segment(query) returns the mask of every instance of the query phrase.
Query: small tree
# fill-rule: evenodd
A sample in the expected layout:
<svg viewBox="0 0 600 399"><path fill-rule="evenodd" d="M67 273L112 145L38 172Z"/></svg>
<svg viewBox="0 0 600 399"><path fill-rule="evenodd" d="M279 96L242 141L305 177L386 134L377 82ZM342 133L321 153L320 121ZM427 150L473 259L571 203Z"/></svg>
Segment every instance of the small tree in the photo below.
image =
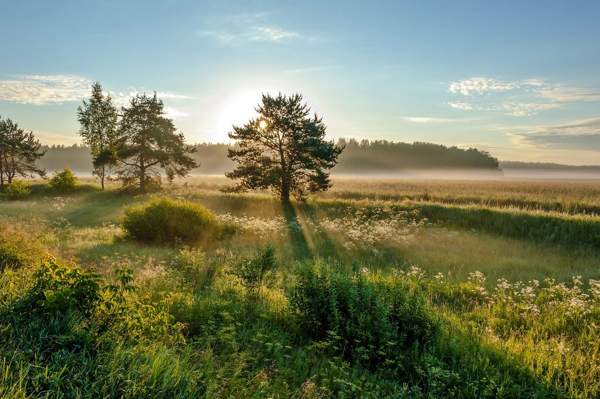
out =
<svg viewBox="0 0 600 399"><path fill-rule="evenodd" d="M41 149L41 145L32 132L26 132L10 119L0 119L0 191L4 189L5 183L11 184L16 176L27 177L33 177L34 175L45 176L45 170L36 166L36 161L45 154Z"/></svg>
<svg viewBox="0 0 600 399"><path fill-rule="evenodd" d="M86 144L91 148L94 170L94 174L100 178L102 190L104 190L106 177L116 162L114 154L115 145L117 137L117 122L118 116L116 107L113 105L111 95L104 95L100 83L97 82L92 85L92 91L89 100L83 100L83 104L78 107L78 120L81 126L80 133Z"/></svg>
<svg viewBox="0 0 600 399"><path fill-rule="evenodd" d="M310 116L310 108L304 103L301 94L286 96L280 94L276 97L262 95L262 103L255 109L259 114L258 118L250 120L246 125L239 127L235 125L229 137L237 141L237 147L229 150L228 157L237 163L236 169L225 175L232 179L240 179L238 189L270 189L276 192L283 202L289 202L290 193L303 200L307 194L326 190L330 187L329 170L336 165L337 159L343 148L325 140L326 127L318 115Z"/></svg>
<svg viewBox="0 0 600 399"><path fill-rule="evenodd" d="M195 151L194 146L186 145L182 134L178 134L172 120L164 116L163 102L158 99L156 93L151 97L144 95L138 95L130 100L130 105L122 109L123 114L118 129L119 138L116 144L116 155L121 165L117 173L125 185L137 184L141 192L146 191L148 184L154 179L158 179L163 171L171 182L175 176L186 176L191 169L198 165L190 155Z"/></svg>

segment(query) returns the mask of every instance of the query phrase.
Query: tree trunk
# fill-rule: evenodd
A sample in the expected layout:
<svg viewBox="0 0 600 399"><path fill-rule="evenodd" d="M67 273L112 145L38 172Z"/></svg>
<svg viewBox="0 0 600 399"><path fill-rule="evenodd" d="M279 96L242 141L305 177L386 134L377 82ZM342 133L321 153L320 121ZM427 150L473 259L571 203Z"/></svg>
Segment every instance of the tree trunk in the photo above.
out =
<svg viewBox="0 0 600 399"><path fill-rule="evenodd" d="M102 165L101 178L101 188L104 192L105 186L105 167L106 166Z"/></svg>
<svg viewBox="0 0 600 399"><path fill-rule="evenodd" d="M288 183L284 179L282 182L280 196L282 203L289 203L290 201L290 188Z"/></svg>

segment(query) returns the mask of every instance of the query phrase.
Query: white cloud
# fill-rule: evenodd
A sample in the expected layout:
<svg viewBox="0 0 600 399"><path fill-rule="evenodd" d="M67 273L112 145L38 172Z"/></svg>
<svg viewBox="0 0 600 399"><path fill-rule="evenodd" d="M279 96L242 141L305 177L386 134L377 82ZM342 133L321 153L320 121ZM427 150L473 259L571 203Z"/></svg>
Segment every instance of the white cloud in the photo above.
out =
<svg viewBox="0 0 600 399"><path fill-rule="evenodd" d="M208 29L203 29L197 33L202 37L210 37L222 44L229 45L238 45L251 42L280 43L295 39L303 38L300 33L286 29L268 21L269 13L253 13L219 17L215 17L207 19L207 23Z"/></svg>
<svg viewBox="0 0 600 399"><path fill-rule="evenodd" d="M251 36L251 40L258 41L267 41L278 42L283 40L292 39L298 37L299 35L297 32L287 31L281 28L277 27L268 27L262 26L254 28L255 33Z"/></svg>
<svg viewBox="0 0 600 399"><path fill-rule="evenodd" d="M445 118L431 117L416 117L412 116L414 117L403 117L404 120L409 122L422 124L437 123L441 123L456 122L460 120L456 119Z"/></svg>
<svg viewBox="0 0 600 399"><path fill-rule="evenodd" d="M186 112L172 107L165 107L164 110L167 117L171 119L181 119L185 118L189 116L189 113Z"/></svg>
<svg viewBox="0 0 600 399"><path fill-rule="evenodd" d="M553 103L533 103L511 102L501 103L502 110L503 109L509 114L515 116L530 116L536 114L541 111L559 108L561 104Z"/></svg>
<svg viewBox="0 0 600 399"><path fill-rule="evenodd" d="M91 81L85 77L74 75L27 75L9 80L0 80L0 101L4 101L25 104L43 105L46 104L58 104L67 102L78 101L89 94Z"/></svg>
<svg viewBox="0 0 600 399"><path fill-rule="evenodd" d="M462 110L469 111L474 109L473 105L463 102L448 102L448 105L453 108Z"/></svg>
<svg viewBox="0 0 600 399"><path fill-rule="evenodd" d="M518 87L516 82L510 82L502 81L490 78L480 77L473 77L473 78L452 82L449 87L449 91L456 94L459 93L466 96L477 94L481 95L490 92L504 92L512 90Z"/></svg>
<svg viewBox="0 0 600 399"><path fill-rule="evenodd" d="M0 101L10 102L22 104L44 105L51 104L59 104L71 102L78 102L90 95L92 79L77 75L24 75L13 79L5 80L0 80ZM125 91L119 91L107 90L117 106L127 105L130 98L138 94L145 93L152 94L153 91L133 89ZM158 97L164 100L185 100L193 98L182 94L169 92L157 92Z"/></svg>
<svg viewBox="0 0 600 399"><path fill-rule="evenodd" d="M553 125L546 125L526 127L509 133L514 144L521 147L538 148L546 148L568 150L577 150L600 151L600 118L594 118Z"/></svg>
<svg viewBox="0 0 600 399"><path fill-rule="evenodd" d="M565 104L571 103L600 101L600 92L588 88L572 87L549 82L535 78L517 81L505 81L483 77L474 77L469 79L451 82L448 88L449 92L457 95L470 98L470 102L456 101L447 102L450 107L467 111L494 111L520 117L534 115L542 111L560 108Z"/></svg>

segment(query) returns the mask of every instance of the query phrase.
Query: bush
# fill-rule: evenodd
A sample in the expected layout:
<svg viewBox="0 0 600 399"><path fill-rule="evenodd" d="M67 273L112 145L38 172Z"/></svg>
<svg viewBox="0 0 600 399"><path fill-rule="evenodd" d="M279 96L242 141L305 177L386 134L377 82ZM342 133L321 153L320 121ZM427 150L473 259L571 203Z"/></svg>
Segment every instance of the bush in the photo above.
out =
<svg viewBox="0 0 600 399"><path fill-rule="evenodd" d="M275 257L274 247L268 246L267 247L257 252L253 257L242 259L235 267L233 274L239 278L244 286L248 289L251 295L256 295L268 276L277 268L277 261Z"/></svg>
<svg viewBox="0 0 600 399"><path fill-rule="evenodd" d="M209 210L197 204L188 201L167 199L152 200L148 204L127 209L122 223L129 236L139 241L157 243L195 242L206 236L208 232L216 227L215 217Z"/></svg>
<svg viewBox="0 0 600 399"><path fill-rule="evenodd" d="M32 242L31 238L18 231L0 226L0 272L9 269L15 270L20 268L38 265L46 259L46 254L36 241Z"/></svg>
<svg viewBox="0 0 600 399"><path fill-rule="evenodd" d="M19 180L14 180L11 184L7 185L2 193L5 198L13 200L19 199L23 199L29 195L31 191L30 186L26 182Z"/></svg>
<svg viewBox="0 0 600 399"><path fill-rule="evenodd" d="M50 185L55 191L62 192L66 192L71 191L75 189L77 185L77 178L71 170L66 167L63 171L57 172L55 174L50 181Z"/></svg>
<svg viewBox="0 0 600 399"><path fill-rule="evenodd" d="M420 353L433 339L437 332L437 325L427 311L421 297L407 292L397 285L386 288L380 287L369 281L362 275L350 276L322 268L309 268L301 272L298 283L291 293L290 302L305 329L313 338L325 339L331 343L330 347L346 359L373 369L383 364L390 368L402 367L405 359Z"/></svg>

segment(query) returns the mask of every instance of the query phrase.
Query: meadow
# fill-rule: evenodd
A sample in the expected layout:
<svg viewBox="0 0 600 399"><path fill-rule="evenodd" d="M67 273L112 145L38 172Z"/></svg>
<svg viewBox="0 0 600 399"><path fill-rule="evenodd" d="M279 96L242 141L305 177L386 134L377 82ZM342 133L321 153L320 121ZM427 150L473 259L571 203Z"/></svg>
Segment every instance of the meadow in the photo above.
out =
<svg viewBox="0 0 600 399"><path fill-rule="evenodd" d="M557 397L590 398L600 396L600 215L600 181L456 181L335 178L332 190L287 207L267 193L228 194L228 181L220 177L198 176L180 180L158 192L135 196L110 185L105 192L88 180L71 192L53 192L44 182L35 182L27 198L0 201L0 348L0 397L467 397ZM126 210L160 197L201 205L212 212L219 230L193 242L139 242L126 233L122 223ZM251 272L262 267L259 277Z"/></svg>

